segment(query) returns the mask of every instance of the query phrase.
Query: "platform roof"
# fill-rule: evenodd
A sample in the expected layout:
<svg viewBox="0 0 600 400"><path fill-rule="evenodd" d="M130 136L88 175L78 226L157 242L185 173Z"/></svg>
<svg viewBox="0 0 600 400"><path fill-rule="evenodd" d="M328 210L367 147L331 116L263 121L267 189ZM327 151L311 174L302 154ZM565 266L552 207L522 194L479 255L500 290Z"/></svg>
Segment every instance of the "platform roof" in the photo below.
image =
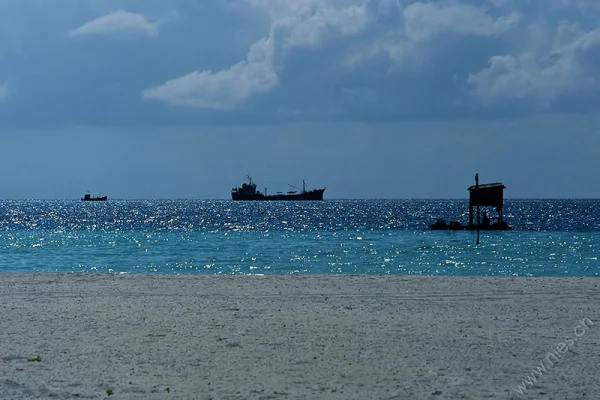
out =
<svg viewBox="0 0 600 400"><path fill-rule="evenodd" d="M506 186L501 183L488 183L490 184L473 185L468 188L469 191L476 190L482 190L495 188L496 189L500 188L505 190Z"/></svg>

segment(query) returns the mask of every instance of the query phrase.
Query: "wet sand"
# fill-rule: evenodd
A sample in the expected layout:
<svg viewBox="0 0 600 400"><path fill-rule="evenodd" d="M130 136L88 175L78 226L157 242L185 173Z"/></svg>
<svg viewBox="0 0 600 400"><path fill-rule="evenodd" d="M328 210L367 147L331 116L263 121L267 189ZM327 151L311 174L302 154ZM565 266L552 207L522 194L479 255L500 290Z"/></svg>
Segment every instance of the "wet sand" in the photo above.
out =
<svg viewBox="0 0 600 400"><path fill-rule="evenodd" d="M0 274L1 344L0 398L104 399L520 399L596 399L600 394L600 381L597 377L600 363L600 296L598 279L536 278L469 278L381 276L181 276L34 274ZM542 363L546 370L535 373L531 386L522 382Z"/></svg>

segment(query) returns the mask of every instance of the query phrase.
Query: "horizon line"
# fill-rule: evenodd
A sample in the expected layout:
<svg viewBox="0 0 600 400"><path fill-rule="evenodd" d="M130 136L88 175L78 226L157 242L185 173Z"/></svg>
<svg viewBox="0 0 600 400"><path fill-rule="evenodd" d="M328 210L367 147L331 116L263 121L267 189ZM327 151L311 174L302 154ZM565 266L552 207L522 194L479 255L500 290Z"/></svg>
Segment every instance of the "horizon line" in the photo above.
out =
<svg viewBox="0 0 600 400"><path fill-rule="evenodd" d="M417 200L423 201L434 200L445 200L468 201L469 197L375 197L371 198L359 197L341 197L337 198L329 198L321 200L313 200L308 202L315 202L347 200ZM121 201L128 200L132 201L149 200L196 200L209 201L213 200L226 201L235 201L228 197L206 196L197 196L195 197L149 197L145 198L139 197L109 197L107 201ZM524 200L600 200L600 197L505 197L503 201ZM0 198L0 201L13 201L36 200L53 200L76 201L85 202L81 198L67 197L60 198L42 197L36 198L14 197L8 197L4 198ZM308 200L279 200L280 202L305 202ZM277 202L278 200L254 200L254 201L263 203L266 202ZM237 202L247 202L252 200L238 200ZM104 201L99 202L104 204Z"/></svg>

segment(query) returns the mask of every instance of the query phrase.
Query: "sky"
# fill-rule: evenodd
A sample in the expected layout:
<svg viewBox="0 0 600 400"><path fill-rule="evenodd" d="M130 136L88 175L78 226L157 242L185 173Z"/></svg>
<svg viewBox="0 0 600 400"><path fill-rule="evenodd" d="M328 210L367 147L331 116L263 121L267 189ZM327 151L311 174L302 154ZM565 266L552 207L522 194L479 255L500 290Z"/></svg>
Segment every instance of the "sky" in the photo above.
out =
<svg viewBox="0 0 600 400"><path fill-rule="evenodd" d="M28 198L77 199L88 191L116 198L225 198L250 175L260 188L287 192L289 183L300 187L304 178L308 188L327 187L324 198L466 198L477 171L481 182L504 182L509 198L600 198L600 113L600 2L594 0L117 0L0 0L0 198Z"/></svg>

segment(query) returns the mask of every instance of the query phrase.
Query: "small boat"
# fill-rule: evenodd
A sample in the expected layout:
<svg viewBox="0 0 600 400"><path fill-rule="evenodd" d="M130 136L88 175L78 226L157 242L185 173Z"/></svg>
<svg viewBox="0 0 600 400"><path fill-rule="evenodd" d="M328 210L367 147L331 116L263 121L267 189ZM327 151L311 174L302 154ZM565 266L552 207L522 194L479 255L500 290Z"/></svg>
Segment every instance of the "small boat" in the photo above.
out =
<svg viewBox="0 0 600 400"><path fill-rule="evenodd" d="M507 187L500 183L479 184L479 174L475 174L475 184L466 189L470 192L469 201L469 220L467 225L462 224L458 221L451 221L448 223L442 219L438 219L435 223L430 226L430 230L471 230L496 231L513 230L503 218L503 210L504 190ZM499 215L495 218L496 222L492 223L493 219L488 216L487 211L483 211L483 217L481 220L480 211L480 207L494 207ZM476 223L473 218L476 217Z"/></svg>
<svg viewBox="0 0 600 400"><path fill-rule="evenodd" d="M109 197L105 196L92 196L91 194L87 193L80 199L83 201L107 201Z"/></svg>
<svg viewBox="0 0 600 400"><path fill-rule="evenodd" d="M435 223L430 226L430 230L471 230L494 231L499 231L512 230L512 228L508 225L506 221L502 221L494 223L485 223L468 225L464 225L457 221L451 221L448 223L442 219L438 219Z"/></svg>

